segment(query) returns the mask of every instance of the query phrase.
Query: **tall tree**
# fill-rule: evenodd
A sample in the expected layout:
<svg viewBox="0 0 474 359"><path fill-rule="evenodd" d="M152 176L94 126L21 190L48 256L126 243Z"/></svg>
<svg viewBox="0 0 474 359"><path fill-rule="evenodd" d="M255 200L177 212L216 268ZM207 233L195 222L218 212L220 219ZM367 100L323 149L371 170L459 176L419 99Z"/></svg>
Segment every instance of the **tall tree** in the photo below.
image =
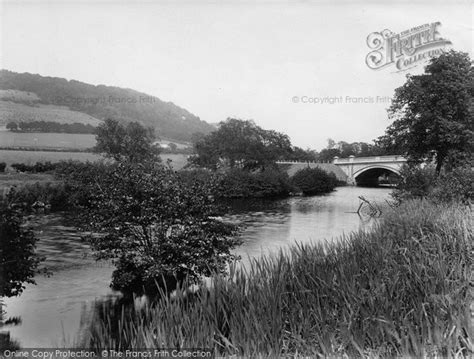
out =
<svg viewBox="0 0 474 359"><path fill-rule="evenodd" d="M216 168L222 162L232 168L236 167L240 167L248 169L259 168L263 168L279 159L283 159L293 152L290 140L287 135L271 130L265 130L258 126L252 121L247 121L229 118L225 121L220 123L218 129L210 134L202 138L195 143L195 150L197 155L193 158L193 162L198 165L210 168Z"/></svg>
<svg viewBox="0 0 474 359"><path fill-rule="evenodd" d="M133 122L129 123L125 126L113 119L108 119L97 128L97 133L96 137L97 143L94 149L95 152L101 153L108 157L112 158L118 161L125 160L136 163L146 161L160 161L159 156L159 148L153 144L155 137L153 130L150 128L146 128L137 122Z"/></svg>
<svg viewBox="0 0 474 359"><path fill-rule="evenodd" d="M425 73L417 76L407 76L407 82L401 87L396 89L394 98L388 113L394 121L388 128L385 135L380 138L378 142L391 151L402 151L407 157L415 162L420 162L426 160L435 162L438 173L445 162L460 153L467 153L472 152L474 142L473 137L473 114L470 110L474 93L474 74L471 62L467 54L455 51L451 51L432 60L425 69Z"/></svg>

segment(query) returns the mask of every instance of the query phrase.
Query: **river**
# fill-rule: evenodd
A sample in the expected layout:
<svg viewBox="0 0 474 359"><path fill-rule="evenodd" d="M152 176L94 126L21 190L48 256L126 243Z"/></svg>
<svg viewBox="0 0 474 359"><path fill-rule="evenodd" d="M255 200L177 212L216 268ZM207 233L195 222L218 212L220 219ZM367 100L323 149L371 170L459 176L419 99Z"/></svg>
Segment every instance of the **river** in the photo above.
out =
<svg viewBox="0 0 474 359"><path fill-rule="evenodd" d="M1 328L10 332L12 339L17 341L23 348L64 346L73 342L79 332L81 313L91 307L93 302L115 294L109 287L113 267L107 263L94 262L87 244L81 241L77 232L69 226L67 220L58 214L32 216L30 221L38 238L38 253L46 258L44 265L52 269L53 275L49 277L40 276L36 278L37 285L27 285L23 294L19 298L6 298L7 317L21 317L22 324ZM243 265L251 258L275 252L296 242L330 241L342 235L370 226L372 222L358 216L355 212L359 206L361 195L374 202L383 203L389 198L390 189L384 188L340 187L329 195L306 197L294 197L276 200L247 200L233 203L231 213L225 218L243 225L244 229L242 234L243 244L234 251L241 256Z"/></svg>

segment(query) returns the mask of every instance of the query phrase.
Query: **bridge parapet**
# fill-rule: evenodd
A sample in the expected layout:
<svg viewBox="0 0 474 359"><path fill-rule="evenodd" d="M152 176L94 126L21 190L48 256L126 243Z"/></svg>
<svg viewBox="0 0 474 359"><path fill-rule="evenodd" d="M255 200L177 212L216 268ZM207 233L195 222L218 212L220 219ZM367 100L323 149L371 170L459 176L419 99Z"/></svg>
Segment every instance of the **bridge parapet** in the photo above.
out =
<svg viewBox="0 0 474 359"><path fill-rule="evenodd" d="M400 155L386 155L382 156L359 157L352 156L347 158L339 158L336 156L333 161L334 164L353 164L358 163L356 164L371 163L384 163L407 162L406 158Z"/></svg>

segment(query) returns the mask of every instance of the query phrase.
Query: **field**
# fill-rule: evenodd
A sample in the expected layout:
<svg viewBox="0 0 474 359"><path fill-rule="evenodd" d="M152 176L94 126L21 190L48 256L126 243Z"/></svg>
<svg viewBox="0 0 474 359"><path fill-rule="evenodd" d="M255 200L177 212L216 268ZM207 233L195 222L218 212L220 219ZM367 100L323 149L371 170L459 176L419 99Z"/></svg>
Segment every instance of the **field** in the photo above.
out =
<svg viewBox="0 0 474 359"><path fill-rule="evenodd" d="M103 158L99 155L94 153L82 152L71 152L37 151L4 150L0 150L0 162L5 162L9 166L14 163L18 163L33 164L37 162L47 162L45 161L56 162L66 160L93 161ZM187 159L187 155L177 154L165 154L161 156L164 163L168 159L172 159L172 166L175 170L179 170L185 166Z"/></svg>
<svg viewBox="0 0 474 359"><path fill-rule="evenodd" d="M160 156L165 164L167 160L168 159L172 160L171 164L174 170L179 170L183 168L187 163L187 155L179 154L164 154Z"/></svg>
<svg viewBox="0 0 474 359"><path fill-rule="evenodd" d="M91 148L96 144L95 135L89 134L76 134L54 133L27 133L4 131L0 131L0 147L25 148L57 149L77 149L82 150Z"/></svg>
<svg viewBox="0 0 474 359"><path fill-rule="evenodd" d="M82 152L60 152L38 151L31 151L9 150L0 150L0 162L5 162L8 166L14 163L22 163L31 165L37 162L44 162L48 161L53 162L57 162L65 160L94 161L102 157L98 154Z"/></svg>
<svg viewBox="0 0 474 359"><path fill-rule="evenodd" d="M51 121L63 123L72 123L76 122L86 124L90 124L96 126L102 122L100 120L81 112L73 111L66 107L62 106L49 105L34 103L20 103L9 101L5 101L5 96L2 100L0 93L0 125L6 125L7 122L14 121L18 122L21 121ZM17 101L27 101L24 96L16 96L13 98Z"/></svg>

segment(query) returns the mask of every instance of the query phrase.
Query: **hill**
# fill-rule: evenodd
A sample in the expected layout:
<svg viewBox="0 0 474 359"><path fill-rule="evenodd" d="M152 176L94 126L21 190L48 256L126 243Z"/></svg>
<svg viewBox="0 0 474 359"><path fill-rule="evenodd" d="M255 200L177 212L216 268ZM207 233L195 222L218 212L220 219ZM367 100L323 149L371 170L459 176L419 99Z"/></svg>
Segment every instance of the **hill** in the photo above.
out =
<svg viewBox="0 0 474 359"><path fill-rule="evenodd" d="M67 80L62 78L44 77L36 74L22 73L17 73L6 70L0 70L0 121L4 123L11 121L23 121L34 120L55 121L62 116L68 120L59 120L63 122L97 123L107 118L113 118L123 122L136 121L156 129L159 136L182 141L189 141L194 133L199 132L207 134L215 128L188 111L170 102L165 102L155 97L130 89L101 85L97 86L73 80Z"/></svg>

